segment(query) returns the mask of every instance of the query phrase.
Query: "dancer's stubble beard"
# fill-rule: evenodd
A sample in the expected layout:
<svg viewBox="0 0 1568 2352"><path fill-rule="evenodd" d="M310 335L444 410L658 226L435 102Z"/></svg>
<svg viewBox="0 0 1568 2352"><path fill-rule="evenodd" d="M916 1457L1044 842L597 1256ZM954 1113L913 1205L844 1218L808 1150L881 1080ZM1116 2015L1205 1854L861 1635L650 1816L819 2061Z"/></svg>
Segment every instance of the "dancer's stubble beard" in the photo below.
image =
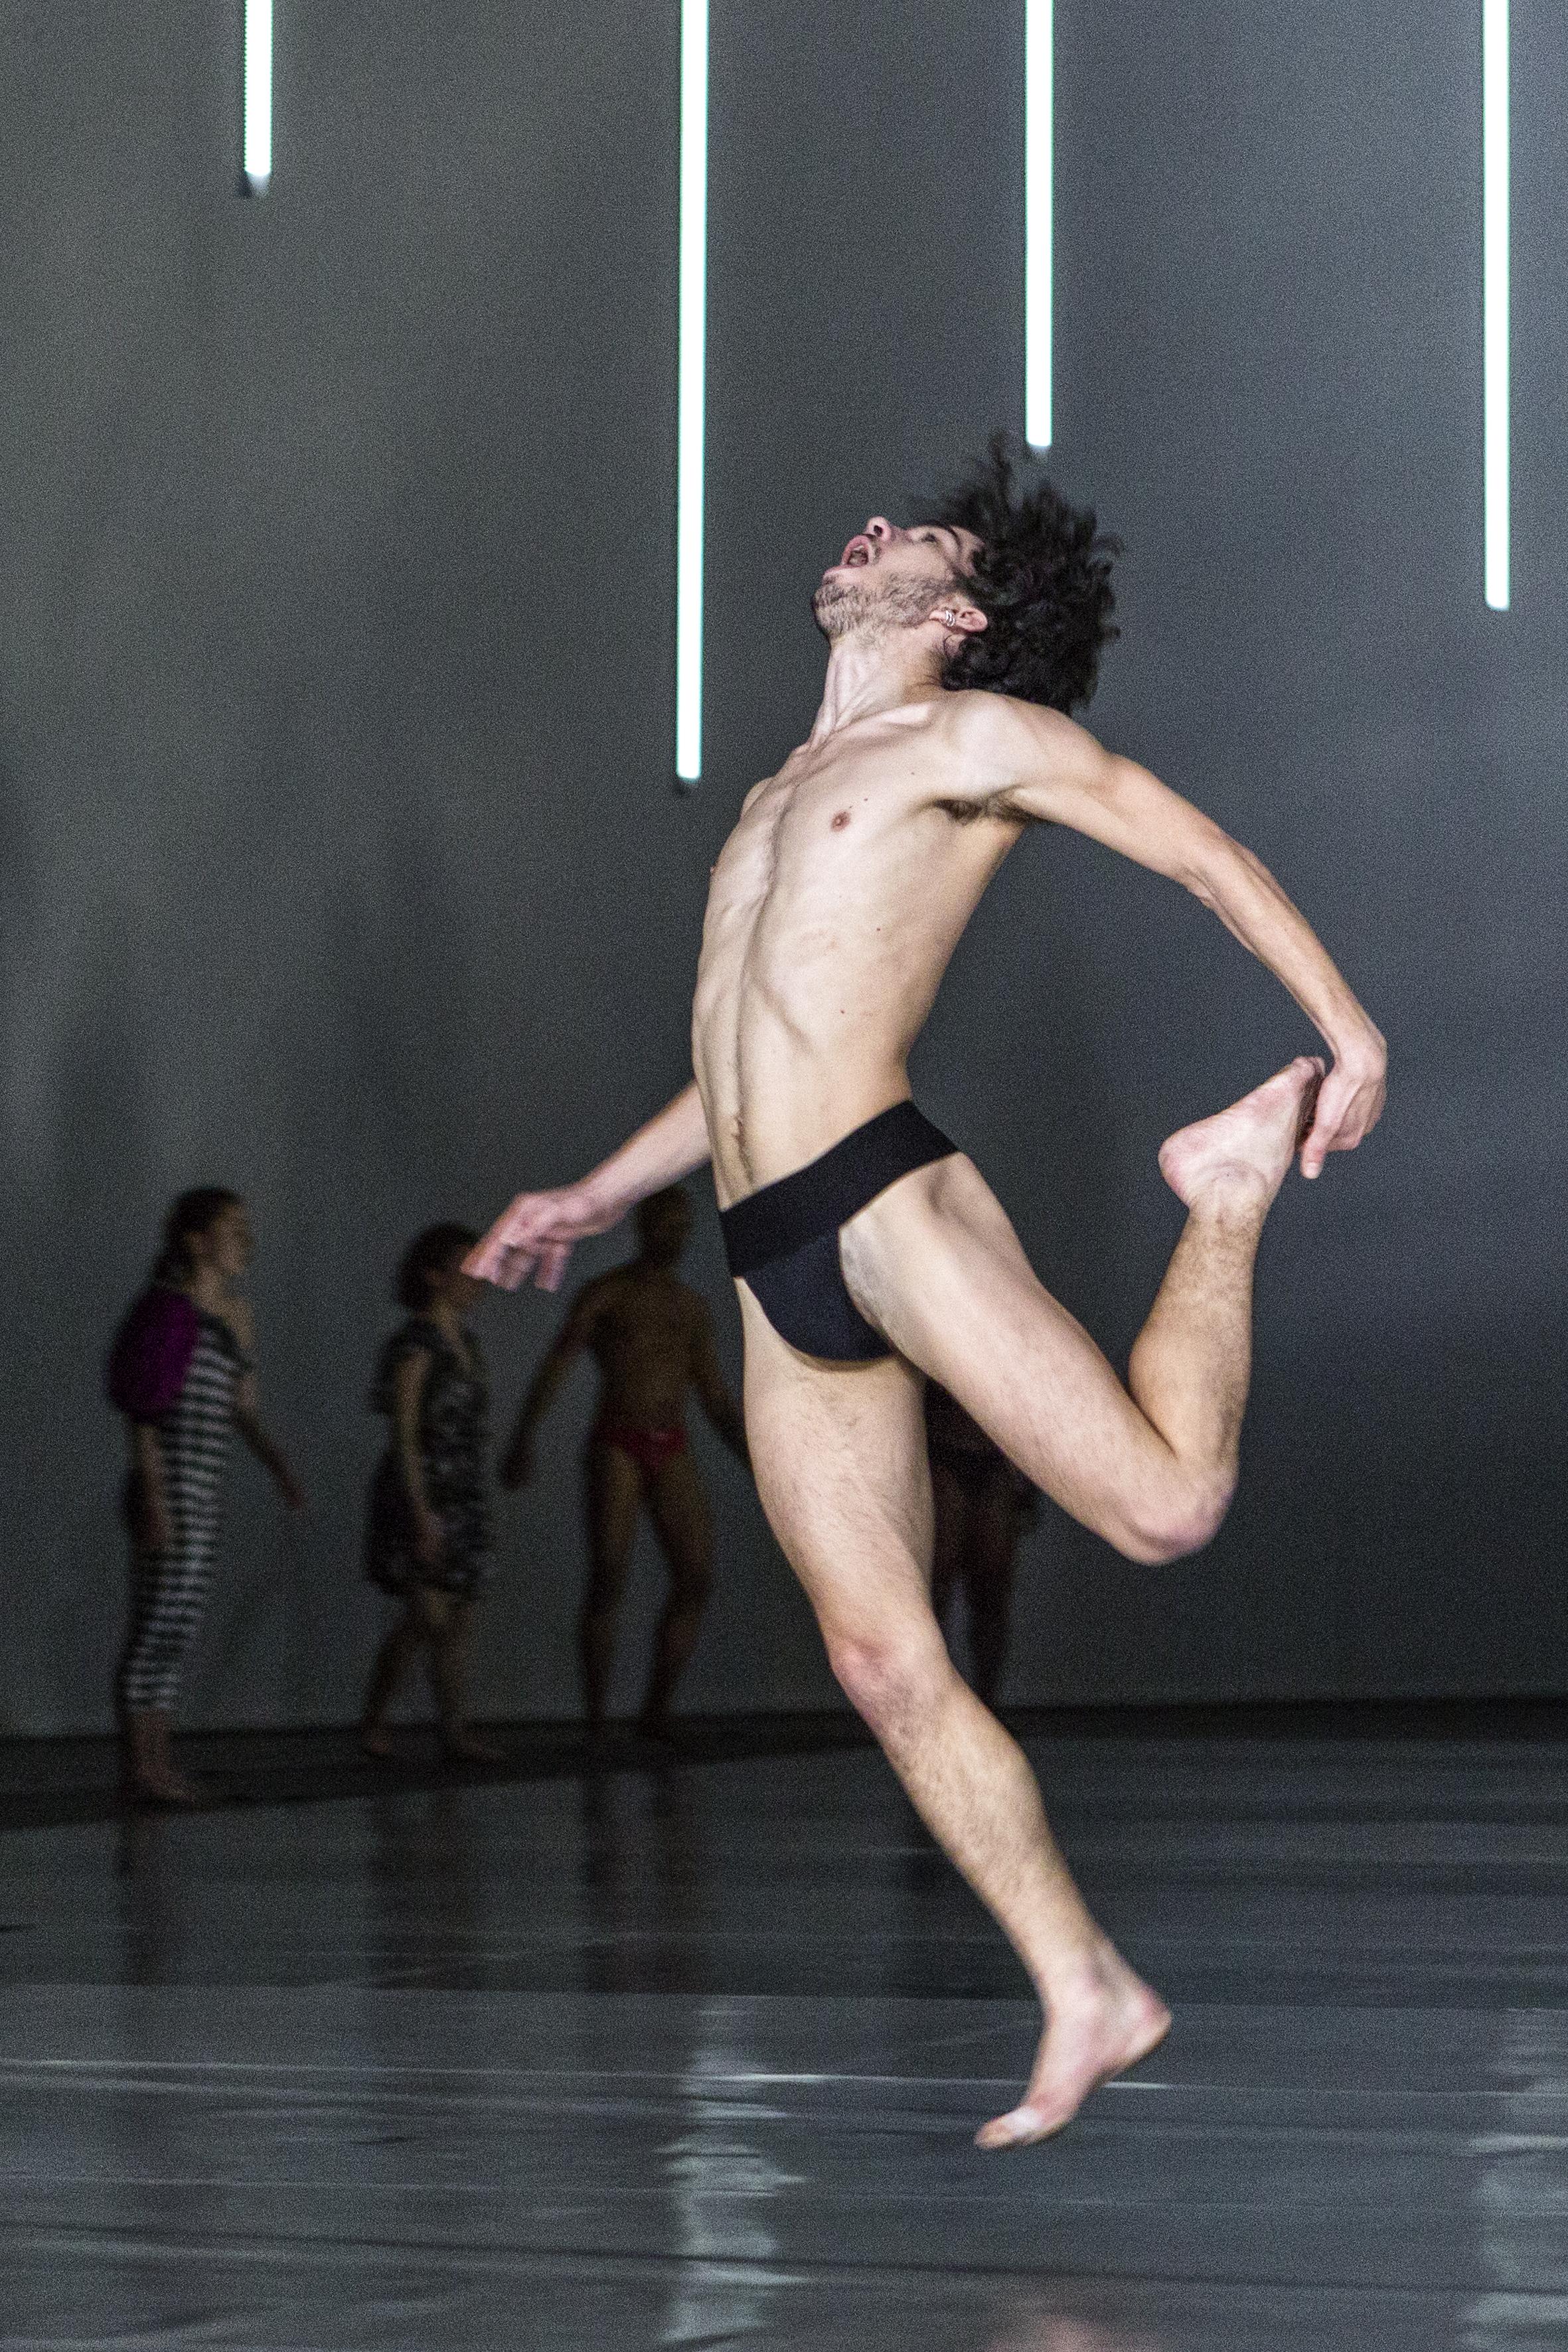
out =
<svg viewBox="0 0 1568 2352"><path fill-rule="evenodd" d="M940 584L895 577L884 583L856 580L823 581L813 593L813 616L830 646L855 633L873 644L902 628L916 625L929 618L943 593Z"/></svg>

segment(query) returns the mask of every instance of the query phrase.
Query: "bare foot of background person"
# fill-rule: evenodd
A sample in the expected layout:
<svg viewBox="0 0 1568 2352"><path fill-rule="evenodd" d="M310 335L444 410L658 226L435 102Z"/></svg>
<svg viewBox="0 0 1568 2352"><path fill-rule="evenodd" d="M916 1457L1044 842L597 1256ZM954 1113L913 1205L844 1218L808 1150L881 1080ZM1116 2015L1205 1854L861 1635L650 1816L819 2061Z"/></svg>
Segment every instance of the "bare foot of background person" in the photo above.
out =
<svg viewBox="0 0 1568 2352"><path fill-rule="evenodd" d="M1163 2041L1172 2024L1171 2013L1156 1994L1109 1948L1075 1984L1057 1989L1048 2003L1048 2021L1024 2102L987 2124L976 2134L976 2145L987 2151L1026 2146L1052 2136L1070 2121L1093 2089L1140 2062Z"/></svg>
<svg viewBox="0 0 1568 2352"><path fill-rule="evenodd" d="M128 1792L136 1802L185 1809L198 1808L210 1801L205 1787L172 1769L166 1770L148 1769L138 1773L128 1781Z"/></svg>
<svg viewBox="0 0 1568 2352"><path fill-rule="evenodd" d="M467 1730L443 1736L443 1753L451 1760L485 1764L503 1764L510 1760L509 1751L503 1747Z"/></svg>

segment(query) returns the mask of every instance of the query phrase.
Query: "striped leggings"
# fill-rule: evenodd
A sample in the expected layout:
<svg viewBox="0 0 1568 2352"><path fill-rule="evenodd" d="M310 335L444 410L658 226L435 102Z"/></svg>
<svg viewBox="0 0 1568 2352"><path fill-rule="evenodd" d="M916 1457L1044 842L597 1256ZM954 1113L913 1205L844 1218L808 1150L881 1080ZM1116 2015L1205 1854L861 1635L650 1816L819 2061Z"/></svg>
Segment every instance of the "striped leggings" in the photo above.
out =
<svg viewBox="0 0 1568 2352"><path fill-rule="evenodd" d="M174 1543L164 1551L156 1552L132 1546L131 1625L119 1675L119 1699L125 1709L171 1709L175 1702L185 1659L199 1632L212 1580L217 1534L216 1510L209 1516L177 1520Z"/></svg>

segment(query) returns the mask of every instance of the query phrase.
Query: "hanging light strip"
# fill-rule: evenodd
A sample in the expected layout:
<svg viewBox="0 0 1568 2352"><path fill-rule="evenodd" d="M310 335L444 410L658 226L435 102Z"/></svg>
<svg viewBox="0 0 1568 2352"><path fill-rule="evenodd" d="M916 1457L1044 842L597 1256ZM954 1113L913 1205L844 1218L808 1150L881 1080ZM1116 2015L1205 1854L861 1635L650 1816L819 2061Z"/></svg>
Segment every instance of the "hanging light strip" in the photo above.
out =
<svg viewBox="0 0 1568 2352"><path fill-rule="evenodd" d="M258 195L266 192L272 172L273 59L273 0L245 0L244 30L244 91L243 171L249 192Z"/></svg>
<svg viewBox="0 0 1568 2352"><path fill-rule="evenodd" d="M1489 607L1507 611L1510 601L1510 0L1483 0L1483 88L1485 594Z"/></svg>
<svg viewBox="0 0 1568 2352"><path fill-rule="evenodd" d="M1026 128L1026 272L1025 302L1026 348L1025 429L1026 441L1037 448L1048 448L1053 437L1054 163L1054 0L1026 0L1025 119Z"/></svg>
<svg viewBox="0 0 1568 2352"><path fill-rule="evenodd" d="M694 786L701 775L702 733L708 146L709 0L683 0L681 21L677 546L676 766L679 781Z"/></svg>

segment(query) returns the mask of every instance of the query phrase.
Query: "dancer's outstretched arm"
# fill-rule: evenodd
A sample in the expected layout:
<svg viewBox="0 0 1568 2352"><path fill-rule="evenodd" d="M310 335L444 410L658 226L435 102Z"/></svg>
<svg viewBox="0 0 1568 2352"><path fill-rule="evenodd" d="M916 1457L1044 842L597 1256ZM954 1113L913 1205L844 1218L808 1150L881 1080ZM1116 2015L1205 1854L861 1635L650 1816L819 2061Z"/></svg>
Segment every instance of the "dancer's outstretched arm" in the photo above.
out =
<svg viewBox="0 0 1568 2352"><path fill-rule="evenodd" d="M710 1160L710 1146L700 1100L694 1081L596 1168L571 1185L518 1195L464 1263L468 1274L514 1290L531 1275L540 1286L553 1291L560 1284L572 1249L579 1240L608 1231L640 1200L678 1181Z"/></svg>
<svg viewBox="0 0 1568 2352"><path fill-rule="evenodd" d="M1054 711L994 696L976 697L973 701L996 706L978 717L988 740L977 767L989 775L999 811L1029 820L1063 824L1184 885L1275 974L1316 1026L1334 1055L1300 1155L1301 1172L1315 1178L1331 1151L1352 1150L1373 1127L1384 1106L1386 1044L1308 923L1262 862L1198 809L1133 761L1110 753L1082 728Z"/></svg>

